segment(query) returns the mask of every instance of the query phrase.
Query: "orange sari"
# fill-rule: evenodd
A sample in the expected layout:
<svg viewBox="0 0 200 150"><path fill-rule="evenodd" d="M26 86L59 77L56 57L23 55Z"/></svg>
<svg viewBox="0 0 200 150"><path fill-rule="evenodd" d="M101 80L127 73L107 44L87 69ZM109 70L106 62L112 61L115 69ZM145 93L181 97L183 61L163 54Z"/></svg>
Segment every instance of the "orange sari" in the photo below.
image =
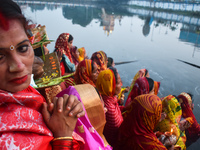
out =
<svg viewBox="0 0 200 150"><path fill-rule="evenodd" d="M120 127L119 134L118 149L121 150L131 150L161 150L167 150L163 144L159 141L153 131L160 118L162 109L162 103L160 99L160 98L155 95L151 94L146 94L138 96L137 96L130 104L128 109L125 114L123 123L122 123Z"/></svg>
<svg viewBox="0 0 200 150"><path fill-rule="evenodd" d="M99 51L94 53L93 54L91 58L91 60L95 61L97 64L98 68L97 68L100 73L102 70L106 70L107 68L107 57L106 53L102 51Z"/></svg>
<svg viewBox="0 0 200 150"><path fill-rule="evenodd" d="M86 84L88 83L95 87L96 87L93 81L92 80L91 76L92 72L92 60L88 59L86 59L82 61L78 64L75 75L74 74L74 79L76 84Z"/></svg>

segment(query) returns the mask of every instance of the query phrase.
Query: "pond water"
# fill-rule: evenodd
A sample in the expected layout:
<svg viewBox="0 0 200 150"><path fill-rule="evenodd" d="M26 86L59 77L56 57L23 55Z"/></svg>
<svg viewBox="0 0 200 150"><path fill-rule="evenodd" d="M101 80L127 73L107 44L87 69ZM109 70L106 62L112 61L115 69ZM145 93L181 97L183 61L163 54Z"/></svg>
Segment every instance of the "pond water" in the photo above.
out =
<svg viewBox="0 0 200 150"><path fill-rule="evenodd" d="M200 121L200 52L200 17L190 15L185 13L156 10L150 9L146 9L139 7L121 7L119 6L93 4L92 5L81 3L50 3L42 1L44 3L30 4L18 2L21 6L25 15L35 23L46 25L47 34L50 40L56 40L59 35L64 32L72 34L74 38L73 44L79 48L84 46L89 57L95 52L101 50L105 51L108 57L113 57L115 62L133 61L136 60L135 62L118 65L116 66L123 82L123 86L129 86L134 76L139 69L144 68L149 69L150 77L156 81L161 81L161 86L158 96L163 97L169 95L169 94L178 95L182 92L191 92L194 96L194 113L199 123ZM200 146L199 140L188 148L189 150L196 149ZM55 41L46 47L52 52L54 49ZM186 62L191 64L184 63Z"/></svg>

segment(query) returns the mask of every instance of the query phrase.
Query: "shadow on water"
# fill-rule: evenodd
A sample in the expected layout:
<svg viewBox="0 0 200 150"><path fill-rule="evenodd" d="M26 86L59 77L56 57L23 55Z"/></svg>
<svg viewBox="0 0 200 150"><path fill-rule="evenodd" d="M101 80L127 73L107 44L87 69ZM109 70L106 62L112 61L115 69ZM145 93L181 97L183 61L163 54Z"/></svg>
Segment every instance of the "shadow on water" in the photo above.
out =
<svg viewBox="0 0 200 150"><path fill-rule="evenodd" d="M172 94L177 95L183 92L189 92L193 94L195 107L194 112L198 122L200 122L200 115L199 111L200 107L200 67L200 15L195 15L199 13L167 10L134 6L130 6L126 3L130 1L112 0L95 1L83 0L72 0L68 1L64 0L40 1L37 0L33 1L26 0L26 2L18 2L24 10L29 9L38 22L47 26L49 38L55 40L60 33L64 31L71 33L73 30L74 42L80 47L85 46L89 58L91 54L97 50L105 50L105 51L109 57L113 57L115 62L121 65L116 65L122 79L124 86L129 86L135 74L139 69L144 68L148 69L151 77L155 80L162 82L158 96L163 97ZM187 148L189 150L198 149L200 145L200 140ZM63 24L62 31L59 27L56 31L55 27L58 23ZM56 16L54 17L52 12L59 13L60 16ZM46 13L52 14L52 16L42 16ZM54 42L50 47L54 48ZM32 3L36 1L38 3ZM61 20L56 20L58 18ZM51 21L55 19L56 21ZM50 20L50 22L45 21Z"/></svg>

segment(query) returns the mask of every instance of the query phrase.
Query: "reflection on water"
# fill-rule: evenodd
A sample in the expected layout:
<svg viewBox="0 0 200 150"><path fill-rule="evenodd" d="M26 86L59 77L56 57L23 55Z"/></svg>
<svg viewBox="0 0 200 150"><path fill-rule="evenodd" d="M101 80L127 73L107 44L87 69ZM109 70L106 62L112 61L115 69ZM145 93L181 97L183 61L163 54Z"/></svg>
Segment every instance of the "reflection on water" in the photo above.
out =
<svg viewBox="0 0 200 150"><path fill-rule="evenodd" d="M200 122L200 98L200 76L199 78L200 70L198 67L200 66L200 16L194 15L190 12L186 13L173 11L166 11L159 9L146 9L142 7L135 7L118 4L116 1L113 6L110 1L81 1L81 3L72 0L64 3L40 1L33 4L34 1L27 1L25 2L18 1L26 15L30 17L33 21L41 24L46 25L48 36L51 40L56 40L59 34L63 32L69 32L74 36L74 40L73 44L78 47L85 47L87 53L89 57L96 51L102 50L106 52L109 57L113 57L115 62L120 62L138 60L134 62L121 65L116 65L122 79L124 86L129 86L135 73L142 68L148 68L151 77L155 80L162 82L158 96L163 97L172 94L178 95L182 92L189 92L193 94L195 106L194 113L197 118L198 122ZM189 147L188 149L196 149L200 146L199 141ZM49 51L53 51L55 42L48 45Z"/></svg>
<svg viewBox="0 0 200 150"><path fill-rule="evenodd" d="M90 24L93 19L97 19L101 22L100 26L103 26L103 29L108 36L114 29L115 19L119 19L119 24L121 24L121 20L123 16L131 16L136 15L143 20L145 20L143 27L142 32L144 36L148 36L150 32L150 28L154 20L153 28L160 27L158 26L162 24L168 28L173 31L177 29L178 23L182 23L181 31L179 37L180 40L194 45L194 47L199 47L200 40L199 36L200 30L200 18L196 16L191 16L190 13L186 14L176 14L176 12L170 13L172 12L167 12L150 9L146 10L143 8L131 8L127 7L121 8L117 7L117 9L114 7L108 7L106 4L103 9L101 3L101 7L97 6L100 4L98 2L91 5L85 4L80 4L75 2L73 3L59 3L57 4L52 2L38 1L40 2L35 1L35 5L33 1L25 1L27 2L20 1L16 1L23 6L30 7L32 12L43 10L46 8L49 10L53 10L59 8L57 7L62 7L63 12L63 16L67 19L72 20L72 23L80 25L83 27L85 27ZM136 3L140 5L137 1L133 1L128 4ZM194 48L194 51L198 51L200 49ZM166 30L165 35L169 32Z"/></svg>

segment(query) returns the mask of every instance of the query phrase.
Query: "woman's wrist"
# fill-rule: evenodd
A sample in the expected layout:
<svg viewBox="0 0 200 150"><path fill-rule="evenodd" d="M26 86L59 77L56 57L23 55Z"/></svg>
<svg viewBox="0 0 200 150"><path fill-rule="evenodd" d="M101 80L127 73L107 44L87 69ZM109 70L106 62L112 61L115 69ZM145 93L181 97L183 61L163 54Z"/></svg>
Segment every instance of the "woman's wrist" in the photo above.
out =
<svg viewBox="0 0 200 150"><path fill-rule="evenodd" d="M72 135L73 131L69 131L67 132L58 132L53 134L54 136L54 138L65 137L72 137Z"/></svg>

